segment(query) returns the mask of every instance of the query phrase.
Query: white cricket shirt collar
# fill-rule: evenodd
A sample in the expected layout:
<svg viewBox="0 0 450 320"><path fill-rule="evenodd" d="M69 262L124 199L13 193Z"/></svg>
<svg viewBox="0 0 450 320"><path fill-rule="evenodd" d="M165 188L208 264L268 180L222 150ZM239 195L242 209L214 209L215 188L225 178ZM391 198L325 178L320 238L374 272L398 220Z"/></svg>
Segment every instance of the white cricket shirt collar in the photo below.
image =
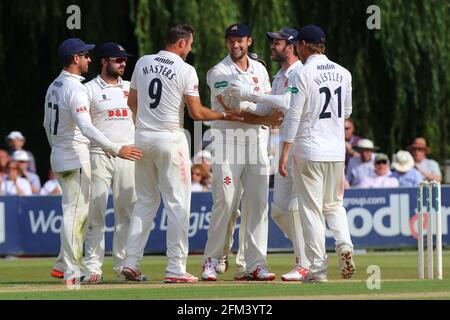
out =
<svg viewBox="0 0 450 320"><path fill-rule="evenodd" d="M104 80L99 74L96 78L96 81L99 86L103 89L107 88L108 87L123 87L123 81L121 77L119 76L116 84L110 84L105 81Z"/></svg>
<svg viewBox="0 0 450 320"><path fill-rule="evenodd" d="M158 55L170 56L171 57L174 59L178 59L184 62L186 62L181 58L182 57L172 52L164 50L160 50L158 53Z"/></svg>
<svg viewBox="0 0 450 320"><path fill-rule="evenodd" d="M68 77L76 80L80 82L82 82L86 79L85 78L79 75L74 74L67 71L63 69L61 72L60 76Z"/></svg>
<svg viewBox="0 0 450 320"><path fill-rule="evenodd" d="M309 56L306 62L305 61L305 65L312 62L312 61L317 60L328 60L326 56L327 55L321 54L314 54L310 56Z"/></svg>
<svg viewBox="0 0 450 320"><path fill-rule="evenodd" d="M293 70L298 66L302 64L300 60L298 60L291 65L285 70L281 68L277 73L275 76L275 77L279 77L283 76L287 78L289 78L290 75Z"/></svg>
<svg viewBox="0 0 450 320"><path fill-rule="evenodd" d="M243 71L232 59L230 55L229 53L228 56L226 58L228 64L232 65L239 74L255 74L254 63L260 63L260 62L252 60L247 56L248 63L248 67L246 71Z"/></svg>

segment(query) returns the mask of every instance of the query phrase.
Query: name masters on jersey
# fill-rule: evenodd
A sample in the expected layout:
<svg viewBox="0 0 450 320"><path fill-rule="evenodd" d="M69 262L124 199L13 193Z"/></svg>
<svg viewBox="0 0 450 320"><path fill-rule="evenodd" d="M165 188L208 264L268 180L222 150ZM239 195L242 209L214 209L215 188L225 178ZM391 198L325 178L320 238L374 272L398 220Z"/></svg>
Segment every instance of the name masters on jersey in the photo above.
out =
<svg viewBox="0 0 450 320"><path fill-rule="evenodd" d="M148 75L149 73L156 74L160 74L166 77L170 80L172 80L175 75L175 74L172 69L169 68L169 67L156 64L157 65L151 65L143 67L143 73L144 75ZM166 64L171 65L175 62L171 60L166 58L157 57L153 60L155 61Z"/></svg>

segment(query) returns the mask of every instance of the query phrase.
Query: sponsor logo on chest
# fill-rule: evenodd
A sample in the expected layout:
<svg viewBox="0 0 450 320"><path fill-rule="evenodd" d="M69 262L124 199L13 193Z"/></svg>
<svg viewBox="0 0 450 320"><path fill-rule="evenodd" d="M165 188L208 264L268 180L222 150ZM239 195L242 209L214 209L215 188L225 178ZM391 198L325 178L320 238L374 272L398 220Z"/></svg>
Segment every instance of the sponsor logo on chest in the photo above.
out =
<svg viewBox="0 0 450 320"><path fill-rule="evenodd" d="M129 109L125 108L112 108L114 109L110 109L106 110L107 114L107 119L105 120L123 120L128 119L128 117L130 113Z"/></svg>

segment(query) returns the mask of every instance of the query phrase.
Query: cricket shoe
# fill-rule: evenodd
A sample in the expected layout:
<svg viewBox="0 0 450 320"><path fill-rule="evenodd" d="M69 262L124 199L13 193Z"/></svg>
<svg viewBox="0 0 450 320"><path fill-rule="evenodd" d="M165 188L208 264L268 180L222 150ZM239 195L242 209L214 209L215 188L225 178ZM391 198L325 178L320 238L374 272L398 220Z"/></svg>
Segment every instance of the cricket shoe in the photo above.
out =
<svg viewBox="0 0 450 320"><path fill-rule="evenodd" d="M241 266L242 267L237 267L234 276L234 280L238 281L242 281L247 280L247 273L245 267Z"/></svg>
<svg viewBox="0 0 450 320"><path fill-rule="evenodd" d="M303 277L302 282L305 283L324 283L328 282L328 279L326 273L317 273L313 274L312 272L309 272Z"/></svg>
<svg viewBox="0 0 450 320"><path fill-rule="evenodd" d="M89 283L92 284L97 284L102 282L103 280L103 279L102 275L97 273L90 272L86 274L85 275L82 279L82 283L85 284Z"/></svg>
<svg viewBox="0 0 450 320"><path fill-rule="evenodd" d="M228 256L218 257L217 263L215 267L215 269L218 274L222 274L226 272L228 270L229 264L227 257Z"/></svg>
<svg viewBox="0 0 450 320"><path fill-rule="evenodd" d="M349 249L344 249L340 251L339 256L339 267L341 271L341 275L343 279L348 279L352 277L356 270L355 264L352 257L352 251Z"/></svg>
<svg viewBox="0 0 450 320"><path fill-rule="evenodd" d="M247 274L247 280L250 281L271 281L275 279L276 275L273 273L269 272L268 267L264 265L260 265L252 272Z"/></svg>
<svg viewBox="0 0 450 320"><path fill-rule="evenodd" d="M83 279L83 277L79 278L80 277L72 277L74 278L67 279L63 279L62 282L64 285L69 286L80 286Z"/></svg>
<svg viewBox="0 0 450 320"><path fill-rule="evenodd" d="M198 282L198 278L186 272L182 275L181 276L176 274L170 273L166 273L166 275L164 281L166 283L194 283Z"/></svg>
<svg viewBox="0 0 450 320"><path fill-rule="evenodd" d="M217 279L216 265L215 261L216 259L209 257L204 263L202 267L202 272L201 276L202 280L207 281L216 281Z"/></svg>
<svg viewBox="0 0 450 320"><path fill-rule="evenodd" d="M147 281L147 276L142 274L141 272L133 269L129 267L123 267L121 273L125 278L125 279L129 281L142 282Z"/></svg>
<svg viewBox="0 0 450 320"><path fill-rule="evenodd" d="M302 281L304 277L308 274L309 270L301 267L301 266L296 265L291 271L281 276L282 281Z"/></svg>
<svg viewBox="0 0 450 320"><path fill-rule="evenodd" d="M55 278L62 279L64 278L64 272L61 271L57 269L52 269L52 271L50 275Z"/></svg>

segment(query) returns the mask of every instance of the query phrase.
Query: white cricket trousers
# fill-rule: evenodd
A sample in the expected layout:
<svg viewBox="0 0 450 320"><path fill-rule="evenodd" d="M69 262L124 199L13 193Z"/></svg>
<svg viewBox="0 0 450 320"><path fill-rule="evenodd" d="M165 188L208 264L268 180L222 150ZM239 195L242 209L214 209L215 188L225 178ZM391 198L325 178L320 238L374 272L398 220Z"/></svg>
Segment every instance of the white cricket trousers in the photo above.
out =
<svg viewBox="0 0 450 320"><path fill-rule="evenodd" d="M273 220L286 236L292 243L296 264L304 268L309 268L310 264L305 253L305 246L299 211L298 198L296 187L294 183L293 160L293 155L290 155L285 169L288 171L288 177L283 177L277 172L274 178L274 184L273 199L271 211L271 215Z"/></svg>
<svg viewBox="0 0 450 320"><path fill-rule="evenodd" d="M186 265L188 253L188 237L191 194L191 181L189 151L186 137L183 131L169 132L158 132L141 129L136 129L135 142L136 147L143 151L143 157L135 163L135 177L137 201L132 214L126 248L126 258L123 266L139 269L140 263L143 257L144 249L149 237L150 230L160 204L160 193L162 196L168 220L167 233L166 237L168 264L166 272L183 276L186 272Z"/></svg>
<svg viewBox="0 0 450 320"><path fill-rule="evenodd" d="M213 203L211 218L208 233L208 238L204 252L204 261L211 257L216 258L223 256L229 246L229 231L234 227L236 210L241 197L239 190L241 184L243 189L242 200L242 214L245 220L244 241L239 240L245 244L245 264L248 272L252 272L260 265L266 265L268 230L268 202L269 160L267 154L267 145L262 143L254 144L213 143L214 162L212 167L213 171L213 187L212 191Z"/></svg>
<svg viewBox="0 0 450 320"><path fill-rule="evenodd" d="M111 187L113 194L114 216L114 231L112 251L113 263L113 268L116 273L120 274L125 256L125 249L129 226L134 204L136 200L135 189L134 162L117 157L115 158L108 158L105 154L91 153L90 157L91 161L92 174L91 183L91 197L89 209L88 226L85 239L85 254L84 263L89 273L102 274L102 265L104 260L105 250L105 216L107 208L108 196Z"/></svg>
<svg viewBox="0 0 450 320"><path fill-rule="evenodd" d="M64 280L69 280L75 278L80 278L83 274L83 241L85 228L88 216L91 184L91 169L90 165L86 165L80 168L62 172L56 172L56 176L62 191L62 205L63 219L60 233L61 245L60 253L54 266L54 268L64 272Z"/></svg>
<svg viewBox="0 0 450 320"><path fill-rule="evenodd" d="M305 243L306 255L311 265L309 270L313 273L317 273L326 274L327 268L327 257L325 243L325 220L335 236L336 242L336 247L345 244L353 248L349 234L347 218L345 214L345 210L342 210L343 198L343 183L344 162L319 162L306 160L294 155L294 181L297 188L299 205L300 216Z"/></svg>

